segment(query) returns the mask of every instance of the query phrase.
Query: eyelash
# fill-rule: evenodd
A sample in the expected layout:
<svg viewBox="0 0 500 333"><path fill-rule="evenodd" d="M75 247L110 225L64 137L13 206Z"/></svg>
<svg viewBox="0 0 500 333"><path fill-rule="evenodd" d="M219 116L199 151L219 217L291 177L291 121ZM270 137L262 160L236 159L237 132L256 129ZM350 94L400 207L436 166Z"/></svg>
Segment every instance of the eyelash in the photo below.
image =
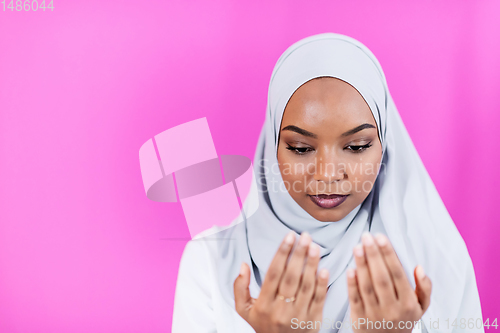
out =
<svg viewBox="0 0 500 333"><path fill-rule="evenodd" d="M364 145L360 145L356 146L352 145L353 146L346 146L351 148L348 148L354 153L360 153L372 146L372 144L370 141L368 144ZM355 150L351 149L354 147L358 149Z"/></svg>
<svg viewBox="0 0 500 333"><path fill-rule="evenodd" d="M298 155L303 155L307 154L308 151L314 150L307 147L298 148L300 147L294 147L289 144L286 145L289 145L285 148L287 149ZM372 146L371 142L365 145L350 145L345 148L351 150L352 153L360 153ZM301 149L305 150L306 151L301 151ZM352 149L355 148L357 149Z"/></svg>
<svg viewBox="0 0 500 333"><path fill-rule="evenodd" d="M307 147L303 148L294 147L288 144L286 145L289 145L285 148L287 149L298 155L305 155L307 153L307 150L313 150ZM300 149L305 149L306 151L300 151Z"/></svg>

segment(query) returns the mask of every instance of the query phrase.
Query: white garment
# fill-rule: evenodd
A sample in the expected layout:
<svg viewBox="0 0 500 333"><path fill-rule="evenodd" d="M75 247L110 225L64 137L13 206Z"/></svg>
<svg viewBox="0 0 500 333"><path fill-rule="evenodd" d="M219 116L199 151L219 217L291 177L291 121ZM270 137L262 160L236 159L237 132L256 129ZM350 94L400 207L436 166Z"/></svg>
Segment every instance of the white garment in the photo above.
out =
<svg viewBox="0 0 500 333"><path fill-rule="evenodd" d="M172 328L172 333L252 333L256 331L235 311L234 303L229 303L222 297L223 293L217 280L221 278L220 274L225 274L217 269L219 257L222 251L227 255L240 252L245 245L240 238L243 233L244 224L240 224L219 233L212 239L208 237L189 241L186 246L181 259L175 295ZM222 243L214 238L226 238L224 249L219 248ZM424 333L428 331L415 327L411 333ZM252 297L258 297L258 290L250 289ZM231 273L232 280L236 279L240 271ZM220 227L213 227L212 230L218 230ZM233 289L232 284L226 287ZM322 330L323 333L329 330Z"/></svg>

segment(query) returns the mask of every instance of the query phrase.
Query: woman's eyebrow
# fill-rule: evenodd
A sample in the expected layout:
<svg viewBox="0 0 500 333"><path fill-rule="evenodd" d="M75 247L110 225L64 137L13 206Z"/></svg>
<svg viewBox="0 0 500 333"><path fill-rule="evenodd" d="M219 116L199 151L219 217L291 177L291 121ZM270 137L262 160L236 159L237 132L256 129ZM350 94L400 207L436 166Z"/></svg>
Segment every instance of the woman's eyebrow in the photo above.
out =
<svg viewBox="0 0 500 333"><path fill-rule="evenodd" d="M282 129L282 131L283 131L287 130L295 132L308 137L317 138L317 135L308 131L293 125L289 125Z"/></svg>
<svg viewBox="0 0 500 333"><path fill-rule="evenodd" d="M289 130L300 134L308 137L317 138L317 135L313 133L293 125L289 125L282 129L282 131ZM361 125L360 125L342 134L342 136L348 136L356 133L364 129L371 128L376 128L376 127L370 124L366 123Z"/></svg>
<svg viewBox="0 0 500 333"><path fill-rule="evenodd" d="M377 128L371 124L365 123L350 130L342 134L342 136L348 136L356 133L364 129L371 128Z"/></svg>

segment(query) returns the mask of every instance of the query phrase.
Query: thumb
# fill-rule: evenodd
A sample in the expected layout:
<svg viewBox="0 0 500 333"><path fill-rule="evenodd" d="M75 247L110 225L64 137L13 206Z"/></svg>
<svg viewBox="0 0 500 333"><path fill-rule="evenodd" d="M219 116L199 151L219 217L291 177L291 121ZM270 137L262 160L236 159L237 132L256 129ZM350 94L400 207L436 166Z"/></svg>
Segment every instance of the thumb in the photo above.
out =
<svg viewBox="0 0 500 333"><path fill-rule="evenodd" d="M235 279L234 284L234 288L235 306L236 310L244 319L248 319L248 314L253 304L254 300L251 296L249 291L250 275L250 268L246 263L242 263L239 276Z"/></svg>
<svg viewBox="0 0 500 333"><path fill-rule="evenodd" d="M416 288L415 292L421 305L423 312L427 310L430 304L430 298L432 287L432 283L429 277L425 275L422 265L418 265L415 269L414 273L416 284Z"/></svg>

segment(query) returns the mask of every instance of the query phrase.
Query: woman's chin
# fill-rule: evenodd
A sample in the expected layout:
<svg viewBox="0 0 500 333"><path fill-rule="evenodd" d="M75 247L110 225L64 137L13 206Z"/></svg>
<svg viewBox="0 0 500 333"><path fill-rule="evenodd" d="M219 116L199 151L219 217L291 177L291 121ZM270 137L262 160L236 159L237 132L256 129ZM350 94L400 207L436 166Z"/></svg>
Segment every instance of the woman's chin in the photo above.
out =
<svg viewBox="0 0 500 333"><path fill-rule="evenodd" d="M308 211L308 212L312 217L321 222L337 222L343 219L350 212L344 212L346 211L342 208L338 207L329 209L317 207L312 207L314 208Z"/></svg>

